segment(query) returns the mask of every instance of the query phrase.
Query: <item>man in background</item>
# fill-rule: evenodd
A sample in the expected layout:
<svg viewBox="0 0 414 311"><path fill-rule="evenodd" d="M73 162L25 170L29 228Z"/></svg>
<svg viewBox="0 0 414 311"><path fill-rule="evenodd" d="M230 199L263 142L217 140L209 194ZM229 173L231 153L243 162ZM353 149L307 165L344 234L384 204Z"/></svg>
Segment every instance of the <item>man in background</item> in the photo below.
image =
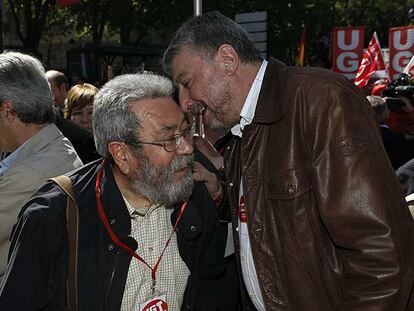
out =
<svg viewBox="0 0 414 311"><path fill-rule="evenodd" d="M64 112L65 100L67 96L68 90L68 81L65 75L61 72L54 70L50 70L46 72L46 77L50 85L51 90L55 106L58 108L59 114L63 117Z"/></svg>
<svg viewBox="0 0 414 311"><path fill-rule="evenodd" d="M414 139L407 139L405 135L401 133L395 132L390 129L387 124L390 115L390 111L386 103L386 99L378 96L369 95L367 98L371 105L376 115L377 120L380 128L383 144L394 170L396 170L401 166L413 158L414 158Z"/></svg>
<svg viewBox="0 0 414 311"><path fill-rule="evenodd" d="M16 223L18 214L25 202L48 178L63 174L83 165L71 144L61 133L53 123L54 119L53 101L48 83L44 75L44 70L40 62L31 56L15 52L5 52L0 55L0 151L12 153L0 162L0 277L4 275L9 247L9 237L12 227Z"/></svg>

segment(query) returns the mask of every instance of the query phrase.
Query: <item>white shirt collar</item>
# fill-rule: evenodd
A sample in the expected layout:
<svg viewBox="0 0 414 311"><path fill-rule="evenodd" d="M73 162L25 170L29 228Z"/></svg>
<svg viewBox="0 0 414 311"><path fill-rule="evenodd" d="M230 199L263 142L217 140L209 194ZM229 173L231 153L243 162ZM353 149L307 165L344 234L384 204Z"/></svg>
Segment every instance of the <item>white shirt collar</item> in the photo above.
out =
<svg viewBox="0 0 414 311"><path fill-rule="evenodd" d="M2 174L6 172L13 164L17 158L19 154L23 148L30 139L28 140L17 148L17 149L4 159L1 161L0 162L0 174Z"/></svg>
<svg viewBox="0 0 414 311"><path fill-rule="evenodd" d="M242 132L245 126L251 124L252 121L255 115L255 112L264 76L268 62L264 59L263 61L247 96L242 109L240 113L240 123L234 126L231 130L232 134L237 136L242 137Z"/></svg>

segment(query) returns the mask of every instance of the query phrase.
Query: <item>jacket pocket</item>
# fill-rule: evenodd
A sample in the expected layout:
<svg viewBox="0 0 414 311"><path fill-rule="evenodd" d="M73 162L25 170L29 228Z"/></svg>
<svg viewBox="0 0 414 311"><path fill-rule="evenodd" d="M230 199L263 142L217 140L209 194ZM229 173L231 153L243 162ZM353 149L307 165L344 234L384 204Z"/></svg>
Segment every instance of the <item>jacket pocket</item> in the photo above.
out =
<svg viewBox="0 0 414 311"><path fill-rule="evenodd" d="M310 179L305 168L296 168L274 174L269 176L266 182L265 192L267 199L282 200L292 200L298 197L311 190L311 186Z"/></svg>
<svg viewBox="0 0 414 311"><path fill-rule="evenodd" d="M273 229L269 222L265 229L272 231L279 238L275 239L281 244L281 251L275 255L282 259L286 272L286 285L294 294L291 302L294 310L305 310L302 303L308 301L314 302L318 310L342 310L338 305L341 295L341 290L335 275L338 267L334 246L329 239L329 235L320 218L316 202L312 192L313 188L309 171L305 166L294 168L276 173L268 177L265 187L268 211L272 215L267 218L278 220L277 228ZM275 244L270 247L275 248Z"/></svg>

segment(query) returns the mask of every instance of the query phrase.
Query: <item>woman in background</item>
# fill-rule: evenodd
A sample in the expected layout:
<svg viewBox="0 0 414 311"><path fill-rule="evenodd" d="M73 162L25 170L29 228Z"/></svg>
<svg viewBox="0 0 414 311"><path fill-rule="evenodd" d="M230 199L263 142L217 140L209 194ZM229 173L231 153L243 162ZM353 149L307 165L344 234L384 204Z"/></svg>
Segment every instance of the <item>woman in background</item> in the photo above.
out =
<svg viewBox="0 0 414 311"><path fill-rule="evenodd" d="M93 108L92 108L94 97L98 91L96 87L91 84L85 83L81 83L83 84L78 84L72 87L68 93L65 106L64 118L69 119L78 126L86 129L92 131L92 114Z"/></svg>

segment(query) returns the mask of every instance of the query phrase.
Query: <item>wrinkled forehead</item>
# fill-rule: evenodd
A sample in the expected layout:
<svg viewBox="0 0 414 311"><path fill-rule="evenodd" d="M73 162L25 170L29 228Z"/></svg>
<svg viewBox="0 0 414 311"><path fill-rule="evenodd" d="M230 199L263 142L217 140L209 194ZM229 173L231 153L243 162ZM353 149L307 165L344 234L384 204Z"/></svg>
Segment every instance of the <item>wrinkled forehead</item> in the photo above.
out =
<svg viewBox="0 0 414 311"><path fill-rule="evenodd" d="M142 122L142 129L146 128L146 131L153 132L173 131L181 126L186 117L172 97L163 97L161 98L140 100L132 105L132 110L136 115L139 121Z"/></svg>

